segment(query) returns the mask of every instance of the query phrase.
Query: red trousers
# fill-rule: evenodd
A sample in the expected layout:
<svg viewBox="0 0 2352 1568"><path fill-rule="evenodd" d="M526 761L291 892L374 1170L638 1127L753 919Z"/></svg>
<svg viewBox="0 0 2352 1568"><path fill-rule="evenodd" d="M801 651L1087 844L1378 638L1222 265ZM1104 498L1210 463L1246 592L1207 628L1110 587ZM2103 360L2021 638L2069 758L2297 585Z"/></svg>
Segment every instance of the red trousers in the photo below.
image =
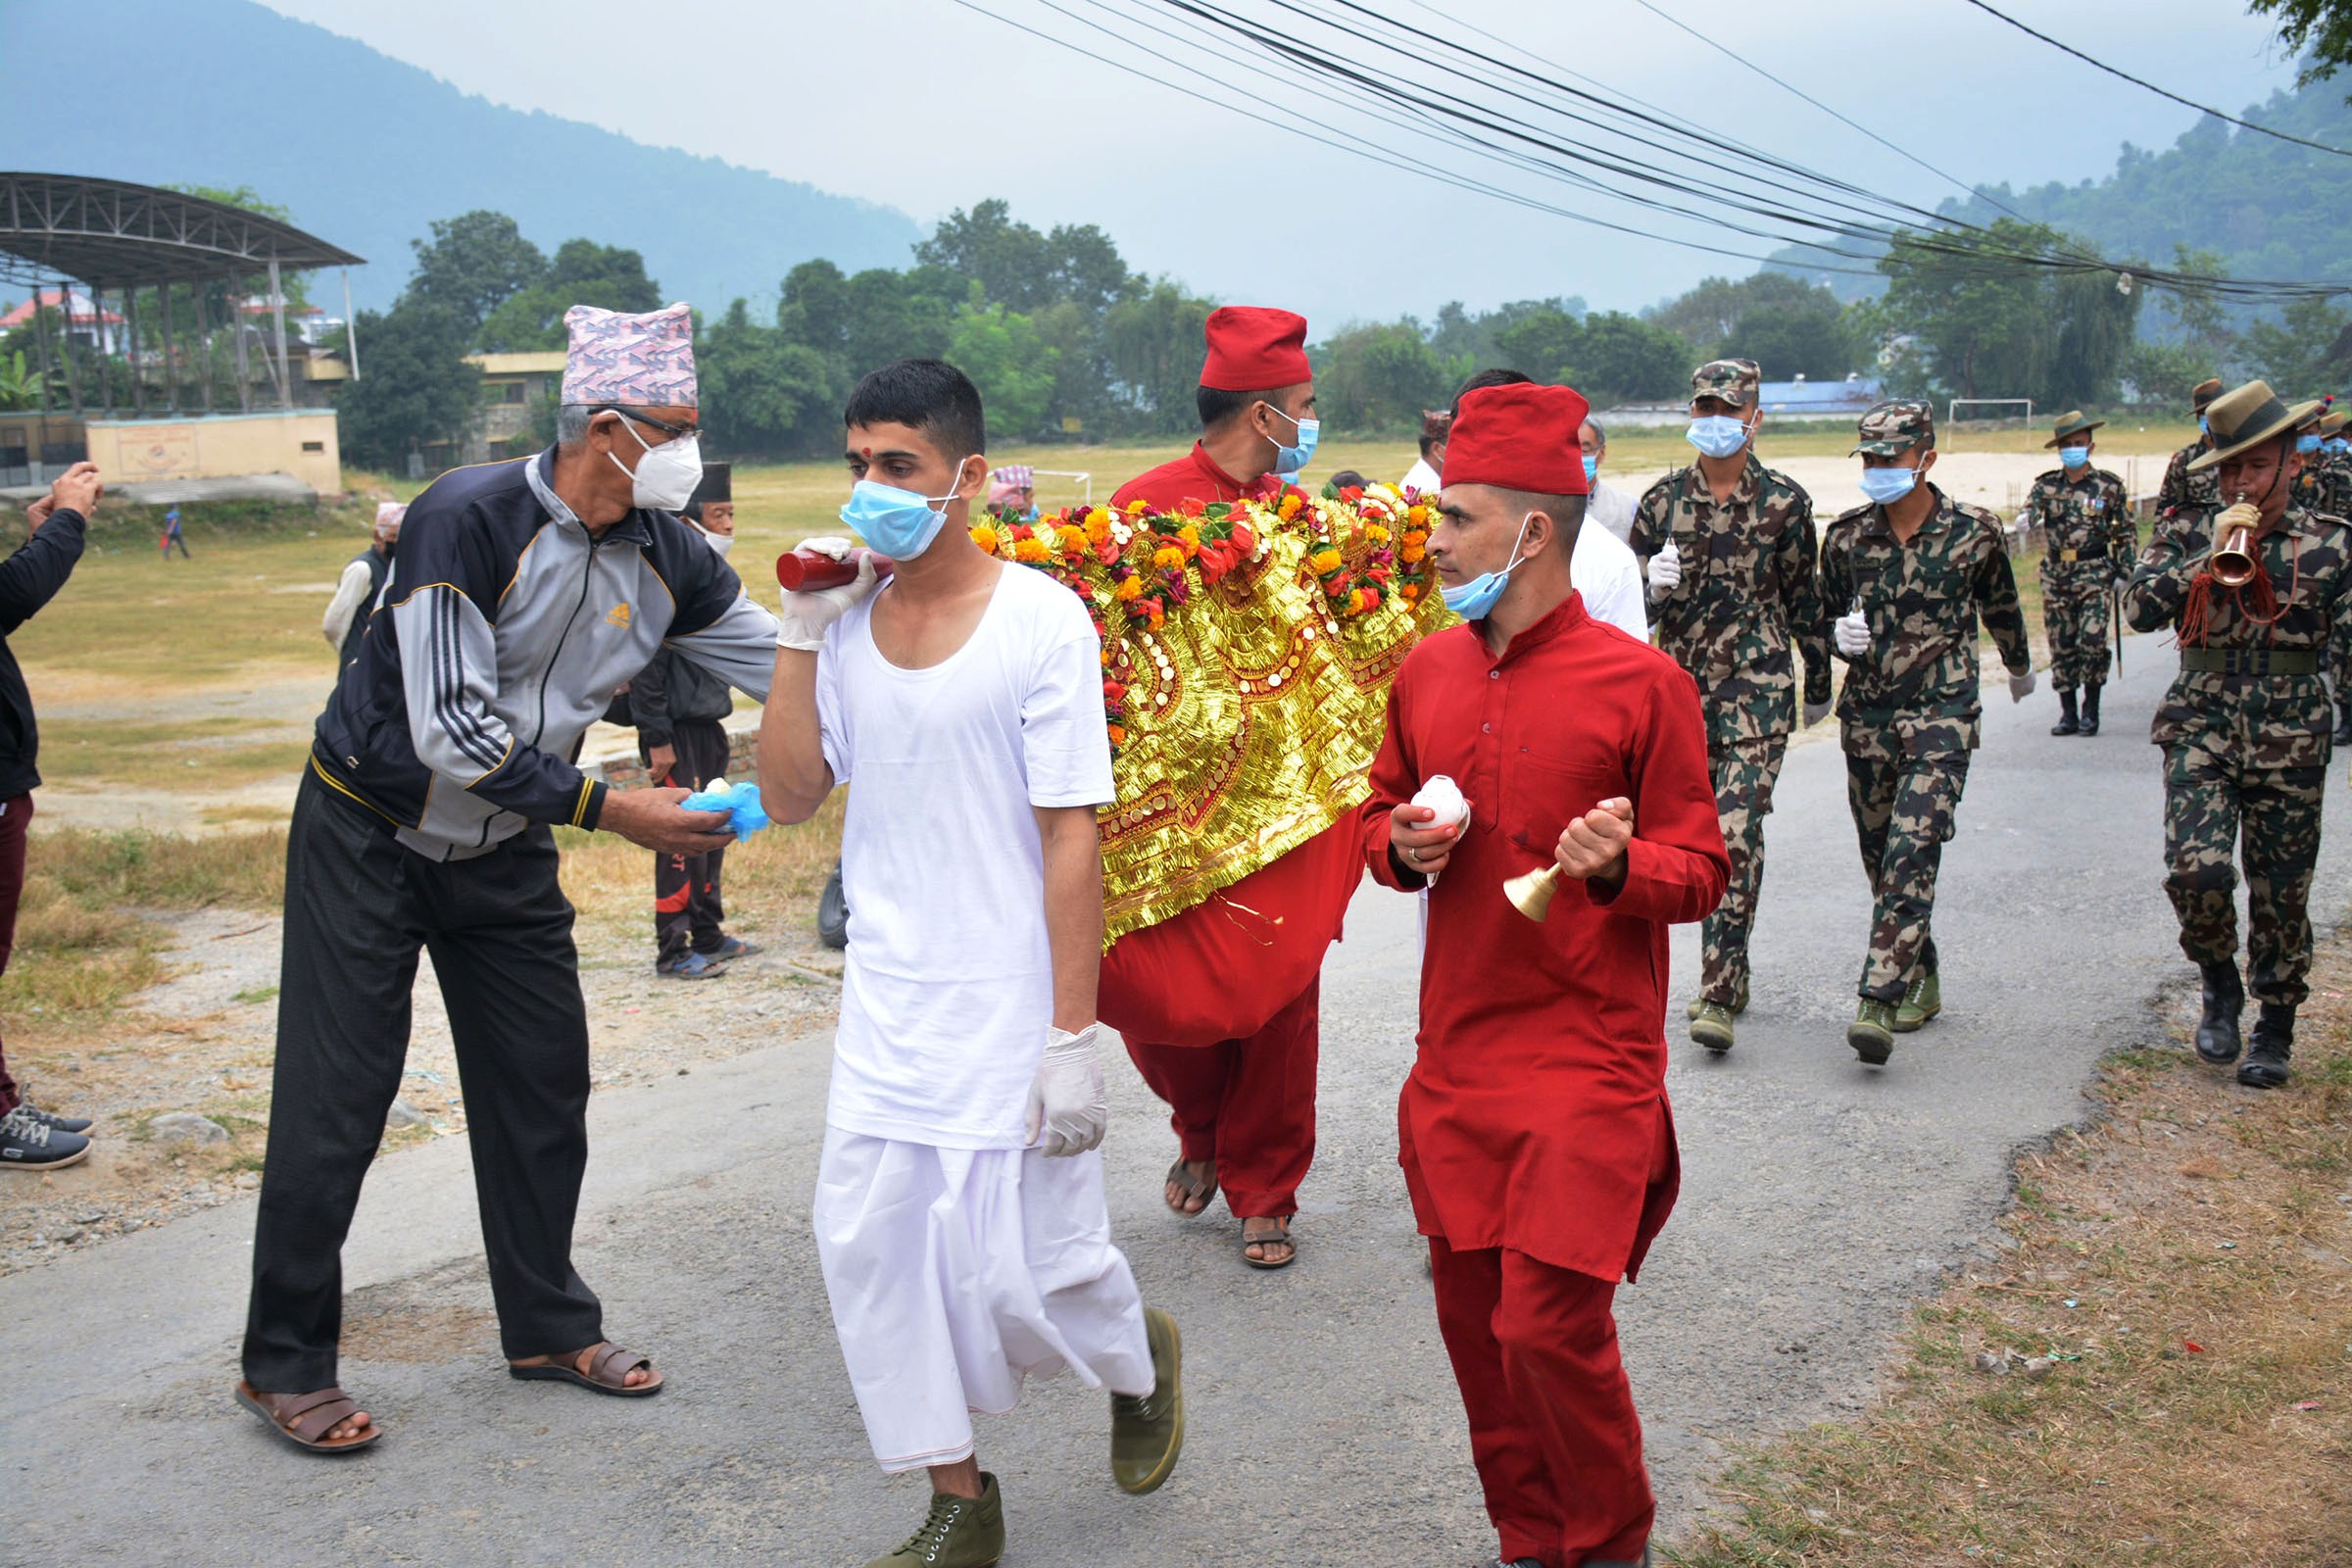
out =
<svg viewBox="0 0 2352 1568"><path fill-rule="evenodd" d="M1614 1283L1550 1265L1508 1248L1454 1251L1439 1237L1430 1241L1438 1318L1467 1412L1474 1458L1504 1563L1530 1557L1549 1568L1574 1568L1590 1559L1640 1561L1656 1511L1642 1458L1641 1428L1621 1360L1612 1310Z"/></svg>
<svg viewBox="0 0 2352 1568"><path fill-rule="evenodd" d="M1286 1216L1297 1212L1296 1194L1312 1161L1318 1048L1319 977L1252 1035L1199 1048L1129 1042L1128 1051L1146 1084L1172 1108L1171 1124L1179 1137L1184 1161L1216 1161L1217 1180L1235 1216Z"/></svg>

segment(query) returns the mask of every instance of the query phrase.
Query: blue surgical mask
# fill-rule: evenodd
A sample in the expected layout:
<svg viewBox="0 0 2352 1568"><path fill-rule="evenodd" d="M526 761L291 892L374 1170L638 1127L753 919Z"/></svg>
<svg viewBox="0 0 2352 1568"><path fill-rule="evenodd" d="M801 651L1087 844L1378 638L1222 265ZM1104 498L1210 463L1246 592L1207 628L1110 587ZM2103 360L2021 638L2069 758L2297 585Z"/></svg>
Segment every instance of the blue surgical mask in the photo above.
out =
<svg viewBox="0 0 2352 1568"><path fill-rule="evenodd" d="M1278 416L1293 422L1297 431L1296 445L1278 447L1276 466L1281 473L1294 475L1304 468L1315 451L1319 436L1319 419L1296 419L1268 402L1266 407Z"/></svg>
<svg viewBox="0 0 2352 1568"><path fill-rule="evenodd" d="M1489 613L1506 588L1512 571L1520 562L1519 550L1531 513L1523 517L1510 560L1499 572L1489 571L1457 586L1442 586L1441 593L1446 607L1468 620L1482 619Z"/></svg>
<svg viewBox="0 0 2352 1568"><path fill-rule="evenodd" d="M2297 452L2307 456L2318 452L2322 444L2322 437L2313 432L2297 436Z"/></svg>
<svg viewBox="0 0 2352 1568"><path fill-rule="evenodd" d="M1691 419L1686 438L1707 458L1726 459L1737 454L1746 445L1750 435L1747 425L1740 419L1726 416L1711 416Z"/></svg>
<svg viewBox="0 0 2352 1568"><path fill-rule="evenodd" d="M2323 450L2333 455L2341 455L2352 452L2352 440L2341 436L2333 436L2326 439L2323 443Z"/></svg>
<svg viewBox="0 0 2352 1568"><path fill-rule="evenodd" d="M2059 448L2059 455L2065 467L2072 469L2084 466L2088 462L2089 450L2088 446L2071 446Z"/></svg>
<svg viewBox="0 0 2352 1568"><path fill-rule="evenodd" d="M1589 486L1596 481L1599 462L1594 455L1585 454L1582 459L1584 473Z"/></svg>
<svg viewBox="0 0 2352 1568"><path fill-rule="evenodd" d="M1902 499L1912 492L1918 480L1917 468L1900 466L1863 468L1859 481L1860 488L1871 501L1883 506L1891 504Z"/></svg>
<svg viewBox="0 0 2352 1568"><path fill-rule="evenodd" d="M900 563L917 558L932 545L948 519L943 505L956 497L953 489L945 496L931 497L862 478L855 484L849 501L840 509L839 519L882 555Z"/></svg>
<svg viewBox="0 0 2352 1568"><path fill-rule="evenodd" d="M2200 415L2197 419L2197 423L2201 437L2211 434L2207 416Z"/></svg>

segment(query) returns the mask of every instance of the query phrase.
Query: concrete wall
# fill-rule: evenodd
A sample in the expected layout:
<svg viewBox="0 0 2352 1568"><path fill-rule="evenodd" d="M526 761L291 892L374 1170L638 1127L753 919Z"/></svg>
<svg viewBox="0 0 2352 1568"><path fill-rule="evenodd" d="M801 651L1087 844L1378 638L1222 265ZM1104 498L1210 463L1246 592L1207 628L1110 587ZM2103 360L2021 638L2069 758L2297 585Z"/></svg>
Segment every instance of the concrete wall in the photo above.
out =
<svg viewBox="0 0 2352 1568"><path fill-rule="evenodd" d="M322 496L343 490L336 415L331 409L306 409L178 419L90 420L86 436L90 457L109 480L122 482L221 478L281 472L292 475Z"/></svg>

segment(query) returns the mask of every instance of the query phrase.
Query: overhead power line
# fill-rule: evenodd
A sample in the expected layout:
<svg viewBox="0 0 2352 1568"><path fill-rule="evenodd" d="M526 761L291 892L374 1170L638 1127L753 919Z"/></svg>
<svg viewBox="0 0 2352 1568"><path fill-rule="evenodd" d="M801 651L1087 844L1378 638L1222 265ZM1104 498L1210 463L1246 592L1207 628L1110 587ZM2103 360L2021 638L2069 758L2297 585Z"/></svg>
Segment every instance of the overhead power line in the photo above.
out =
<svg viewBox="0 0 2352 1568"><path fill-rule="evenodd" d="M1983 0L1967 0L1972 5L2002 22L2096 69L2185 107L2242 128L2283 141L2339 157L2352 157L2352 151L2280 131L2228 114L2156 85L2035 29Z"/></svg>

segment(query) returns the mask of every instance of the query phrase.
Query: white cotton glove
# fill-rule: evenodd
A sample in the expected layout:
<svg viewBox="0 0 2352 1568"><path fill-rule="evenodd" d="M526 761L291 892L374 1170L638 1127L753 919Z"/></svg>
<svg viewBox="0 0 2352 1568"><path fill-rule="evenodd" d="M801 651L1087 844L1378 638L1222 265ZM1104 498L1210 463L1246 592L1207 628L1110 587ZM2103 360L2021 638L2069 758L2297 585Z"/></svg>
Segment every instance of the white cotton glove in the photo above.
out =
<svg viewBox="0 0 2352 1568"><path fill-rule="evenodd" d="M1682 563L1678 547L1669 539L1650 559L1648 568L1648 589L1651 600L1663 600L1677 588L1682 578Z"/></svg>
<svg viewBox="0 0 2352 1568"><path fill-rule="evenodd" d="M1837 619L1834 624L1834 639L1839 652L1851 659L1859 657L1869 651L1872 645L1872 636L1867 619L1862 612L1856 611Z"/></svg>
<svg viewBox="0 0 2352 1568"><path fill-rule="evenodd" d="M1831 713L1834 705L1831 701L1817 704L1805 702L1802 706L1802 719L1800 727L1809 728Z"/></svg>
<svg viewBox="0 0 2352 1568"><path fill-rule="evenodd" d="M781 647L813 653L821 648L827 629L873 592L878 580L870 554L858 559L858 574L853 582L832 589L788 591L782 592L778 642ZM848 560L856 546L849 540L833 536L805 540L801 548L841 561Z"/></svg>
<svg viewBox="0 0 2352 1568"><path fill-rule="evenodd" d="M2013 704L2020 703L2036 690L2037 677L2034 671L2030 669L2022 674L2013 674L2009 677L2008 686Z"/></svg>
<svg viewBox="0 0 2352 1568"><path fill-rule="evenodd" d="M1040 1066L1029 1092L1026 1124L1027 1142L1050 1156L1073 1155L1098 1147L1106 1133L1108 1109L1105 1085L1097 1048L1098 1026L1091 1024L1076 1035L1052 1027Z"/></svg>

